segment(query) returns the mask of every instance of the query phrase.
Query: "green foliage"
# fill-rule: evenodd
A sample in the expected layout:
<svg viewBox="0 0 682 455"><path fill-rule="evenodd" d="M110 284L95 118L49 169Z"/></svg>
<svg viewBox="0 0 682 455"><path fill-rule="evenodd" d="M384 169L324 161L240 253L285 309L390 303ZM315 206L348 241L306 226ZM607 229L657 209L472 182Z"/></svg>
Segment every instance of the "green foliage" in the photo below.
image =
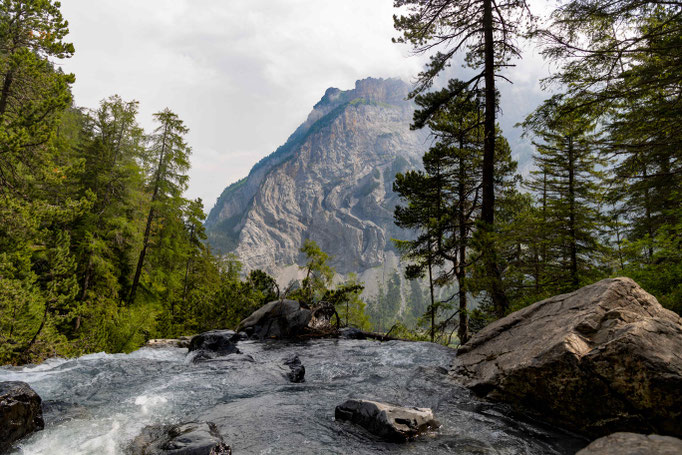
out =
<svg viewBox="0 0 682 455"><path fill-rule="evenodd" d="M405 276L409 279L428 279L430 298L425 313L420 319L421 324L429 326L432 340L440 337L439 332L448 331L448 324L455 325L454 315L459 313L458 339L468 340L468 293L485 291L490 294L491 285L487 269L481 266L481 256L490 254L489 245L495 245L494 251L502 251L498 233L482 232L479 222L482 208L481 190L483 183L481 168L484 156L481 93L467 91L467 83L452 79L446 89L417 96L416 101L420 108L414 115L416 126L428 126L437 141L423 157L424 171L412 171L397 175L393 188L407 205L397 206L394 217L397 225L418 231L416 239L408 241L394 241L408 263ZM510 196L509 189L514 187L516 164L512 159L508 143L498 134L496 145L495 186L498 194L497 211L501 212ZM451 317L445 314L453 306L436 298L434 288L443 288L457 282L458 309ZM468 283L474 267L478 271L475 284ZM451 303L456 295L452 295L444 300ZM451 93L459 93L454 99Z"/></svg>
<svg viewBox="0 0 682 455"><path fill-rule="evenodd" d="M373 300L369 302L368 315L369 319L373 328L380 331L386 332L397 322L402 319L400 314L402 299L400 276L397 271L392 274L387 283L379 283L378 291Z"/></svg>
<svg viewBox="0 0 682 455"><path fill-rule="evenodd" d="M322 250L315 241L307 239L299 251L306 256L306 264L299 268L305 272L305 276L298 287L288 294L288 298L295 299L312 308L325 304L331 304L336 310L341 323L345 326L350 326L362 329L369 329L369 320L365 313L366 304L360 297L364 289L364 284L358 281L357 276L351 274L345 282L332 287L336 273L328 263L330 256Z"/></svg>
<svg viewBox="0 0 682 455"><path fill-rule="evenodd" d="M0 155L0 298L0 363L36 362L53 355L70 356L96 351L127 352L136 349L149 338L175 336L216 328L233 327L254 309L279 295L273 279L256 270L246 280L240 276L241 264L232 257L216 259L205 244L203 202L185 199L190 149L184 140L187 130L177 115L166 109L154 115L159 128L147 136L137 123L138 103L113 96L102 101L95 111L70 107L72 75L63 74L50 59L71 57L73 46L63 41L68 31L57 2L44 0L0 1Z"/></svg>
<svg viewBox="0 0 682 455"><path fill-rule="evenodd" d="M299 268L305 271L305 277L302 281L300 287L292 297L307 305L311 306L320 301L327 292L332 282L335 272L327 263L330 258L328 254L322 251L315 241L307 239L299 251L306 255L306 264Z"/></svg>
<svg viewBox="0 0 682 455"><path fill-rule="evenodd" d="M346 327L354 327L363 330L369 330L371 326L369 318L365 313L366 304L361 298L361 294L364 290L364 286L358 279L356 275L350 274L347 280L339 285L334 289L327 291L323 299L333 304L337 310L342 324Z"/></svg>

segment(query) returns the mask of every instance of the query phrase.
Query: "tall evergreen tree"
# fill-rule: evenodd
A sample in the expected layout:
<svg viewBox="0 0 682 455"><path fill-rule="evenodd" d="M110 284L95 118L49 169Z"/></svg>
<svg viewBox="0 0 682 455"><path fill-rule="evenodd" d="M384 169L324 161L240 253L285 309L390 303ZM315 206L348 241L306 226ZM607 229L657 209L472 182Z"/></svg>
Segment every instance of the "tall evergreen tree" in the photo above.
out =
<svg viewBox="0 0 682 455"><path fill-rule="evenodd" d="M189 132L177 115L168 109L154 114L154 118L159 124L151 138L150 158L152 167L151 178L149 186L151 192L149 208L140 253L127 302L130 304L134 302L145 262L145 258L152 239L154 222L166 214L179 215L178 207L182 204L182 193L186 189L188 177L186 173L189 168L189 156L191 150L184 140L184 136ZM173 219L172 215L166 219Z"/></svg>
<svg viewBox="0 0 682 455"><path fill-rule="evenodd" d="M62 59L71 57L74 51L73 45L64 41L68 31L68 24L63 18L59 10L59 3L48 0L32 0L28 1L4 0L0 4L0 74L1 81L0 98L0 191L11 189L24 193L29 174L38 175L50 158L45 146L53 133L64 109L69 105L71 98L69 87L74 80L73 76L55 68L52 59Z"/></svg>
<svg viewBox="0 0 682 455"><path fill-rule="evenodd" d="M534 143L538 153L533 157L537 168L531 174L530 187L541 191L539 198L541 202L541 221L539 238L543 239L542 251L545 267L552 267L556 276L547 279L557 291L568 292L588 283L601 274L598 270L603 263L599 258L605 251L601 239L606 221L601 211L603 203L603 187L604 173L597 168L606 164L598 158L598 150L593 132L595 125L591 115L560 103L559 96L545 102L523 124L537 139Z"/></svg>
<svg viewBox="0 0 682 455"><path fill-rule="evenodd" d="M507 311L509 304L502 285L502 280L496 257L493 233L495 226L495 173L496 117L498 106L496 79L502 78L501 69L510 65L511 58L521 56L515 39L523 30L530 15L526 2L521 0L498 4L492 0L438 0L426 2L419 0L394 0L394 7L407 8L407 15L394 16L395 28L402 32L402 36L395 41L412 44L417 53L426 53L438 48L424 72L420 73L417 87L413 95L425 92L432 84L435 78L461 53L466 53L466 63L477 72L467 83L455 86L448 96L441 97L440 103L433 104L424 117L428 118L429 112L436 112L442 104L458 97L471 86L477 90L482 82L485 104L483 126L483 158L481 162L481 207L480 218L483 230L490 235L482 235L482 240L486 243L484 260L488 271L490 286L489 290L499 317ZM415 122L415 126L423 127L424 123Z"/></svg>

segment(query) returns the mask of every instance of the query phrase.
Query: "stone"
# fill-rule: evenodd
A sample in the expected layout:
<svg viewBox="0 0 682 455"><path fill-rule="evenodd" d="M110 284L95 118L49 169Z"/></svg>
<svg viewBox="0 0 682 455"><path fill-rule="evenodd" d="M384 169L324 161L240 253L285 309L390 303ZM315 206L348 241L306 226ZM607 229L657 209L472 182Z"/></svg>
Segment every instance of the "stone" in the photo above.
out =
<svg viewBox="0 0 682 455"><path fill-rule="evenodd" d="M231 455L231 448L226 444L215 425L210 422L189 422L176 425L158 425L146 427L132 443L130 452L134 455Z"/></svg>
<svg viewBox="0 0 682 455"><path fill-rule="evenodd" d="M277 300L266 304L254 312L239 324L237 331L244 331L252 337L260 339L271 338L287 338L294 337L303 333L311 319L311 311L301 306L298 301L290 300Z"/></svg>
<svg viewBox="0 0 682 455"><path fill-rule="evenodd" d="M165 348L170 347L185 348L189 348L191 337L184 336L174 339L151 339L147 341L143 347L156 348Z"/></svg>
<svg viewBox="0 0 682 455"><path fill-rule="evenodd" d="M481 397L510 404L516 409L538 415L545 421L596 437L619 431L650 432L679 436L682 432L682 318L661 306L656 299L628 278L615 278L600 281L571 293L557 296L538 302L497 321L484 328L459 349L451 374L457 381Z"/></svg>
<svg viewBox="0 0 682 455"><path fill-rule="evenodd" d="M351 327L347 327L339 330L339 334L340 338L358 340L363 340L367 339L367 333L359 329Z"/></svg>
<svg viewBox="0 0 682 455"><path fill-rule="evenodd" d="M594 441L585 448L579 451L576 455L677 455L682 454L682 440L670 436L648 435L633 433L622 432L609 435L598 439Z"/></svg>
<svg viewBox="0 0 682 455"><path fill-rule="evenodd" d="M41 405L41 398L27 383L18 381L0 382L0 453L8 450L15 441L27 435L44 428L44 424Z"/></svg>
<svg viewBox="0 0 682 455"><path fill-rule="evenodd" d="M335 408L335 419L349 421L362 427L374 434L386 440L394 442L405 442L421 434L438 429L441 425L434 417L432 410L427 408L407 407L401 407L374 401L350 399Z"/></svg>
<svg viewBox="0 0 682 455"><path fill-rule="evenodd" d="M212 330L192 337L188 347L190 353L194 353L193 358L194 362L213 359L217 357L233 354L240 354L241 352L236 345L240 337L238 333L230 330Z"/></svg>
<svg viewBox="0 0 682 455"><path fill-rule="evenodd" d="M290 371L286 373L286 376L290 382L295 383L301 383L305 381L305 368L302 364L298 356L294 354L284 360L283 364L289 367Z"/></svg>

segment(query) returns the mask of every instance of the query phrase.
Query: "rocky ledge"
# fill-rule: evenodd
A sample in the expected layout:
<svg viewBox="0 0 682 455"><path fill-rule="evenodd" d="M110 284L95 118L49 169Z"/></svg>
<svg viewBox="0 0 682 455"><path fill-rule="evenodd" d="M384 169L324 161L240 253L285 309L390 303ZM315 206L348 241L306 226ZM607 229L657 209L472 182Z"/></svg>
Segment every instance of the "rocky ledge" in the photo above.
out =
<svg viewBox="0 0 682 455"><path fill-rule="evenodd" d="M294 300L276 300L268 303L252 313L249 317L241 321L237 329L238 332L243 331L251 337L260 339L273 338L289 338L301 334L306 328L312 317L311 311Z"/></svg>
<svg viewBox="0 0 682 455"><path fill-rule="evenodd" d="M520 410L540 415L543 420L593 436L600 436L619 431L682 436L682 319L674 313L663 308L656 299L627 277L604 280L571 293L554 297L534 304L495 322L483 329L459 349L457 360L451 371L452 376L479 396L508 403Z"/></svg>

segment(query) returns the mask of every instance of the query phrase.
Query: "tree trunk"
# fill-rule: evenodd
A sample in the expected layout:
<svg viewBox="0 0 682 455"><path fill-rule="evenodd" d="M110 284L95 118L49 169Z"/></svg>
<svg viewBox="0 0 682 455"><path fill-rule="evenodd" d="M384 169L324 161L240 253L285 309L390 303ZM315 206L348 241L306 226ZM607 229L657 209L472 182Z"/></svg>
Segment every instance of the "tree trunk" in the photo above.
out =
<svg viewBox="0 0 682 455"><path fill-rule="evenodd" d="M6 111L10 93L11 87L13 81L14 75L14 69L10 69L5 76L4 79L2 90L0 94L0 120L3 118Z"/></svg>
<svg viewBox="0 0 682 455"><path fill-rule="evenodd" d="M129 305L133 303L143 267L147 249L148 248L152 222L154 217L154 204L158 197L158 193L161 180L162 172L166 150L166 140L167 130L166 128L162 141L162 145L159 157L158 166L156 170L155 181L152 197L150 203L150 208L147 219L143 240L143 245L138 260L136 270L127 303Z"/></svg>
<svg viewBox="0 0 682 455"><path fill-rule="evenodd" d="M653 255L653 240L654 236L652 216L651 204L650 188L647 183L645 187L644 194L645 209L646 227L647 233L649 237L648 242L646 263L651 263ZM643 172L643 178L646 183L648 175L646 165L644 165Z"/></svg>
<svg viewBox="0 0 682 455"><path fill-rule="evenodd" d="M459 206L458 214L459 234L459 258L457 272L459 307L459 321L458 336L461 345L468 341L469 336L467 302L466 291L466 258L467 236L465 205L466 191L464 180L466 171L463 156L464 139L460 134L460 139L459 174L458 190Z"/></svg>
<svg viewBox="0 0 682 455"><path fill-rule="evenodd" d="M431 342L435 342L435 308L434 289L432 275L432 256L431 245L429 242L428 270L431 305L430 307L431 313L431 327L430 336Z"/></svg>
<svg viewBox="0 0 682 455"><path fill-rule="evenodd" d="M575 162L573 142L573 138L569 135L568 140L568 186L569 208L569 216L570 256L570 272L573 289L577 289L579 285L577 258L577 247L575 201Z"/></svg>
<svg viewBox="0 0 682 455"><path fill-rule="evenodd" d="M484 58L485 104L484 133L484 152L482 170L482 197L481 216L482 226L484 230L484 260L490 285L491 296L497 317L503 317L510 306L503 288L501 274L497 262L495 246L491 237L494 230L494 214L495 202L494 185L496 100L495 79L494 29L492 5L492 0L483 0Z"/></svg>

